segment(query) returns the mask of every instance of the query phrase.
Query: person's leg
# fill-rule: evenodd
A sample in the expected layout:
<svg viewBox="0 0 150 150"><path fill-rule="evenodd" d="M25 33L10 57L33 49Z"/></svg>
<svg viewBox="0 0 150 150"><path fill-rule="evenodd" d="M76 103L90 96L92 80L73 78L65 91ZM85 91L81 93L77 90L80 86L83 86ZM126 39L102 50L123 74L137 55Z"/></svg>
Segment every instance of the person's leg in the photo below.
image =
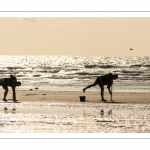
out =
<svg viewBox="0 0 150 150"><path fill-rule="evenodd" d="M16 96L15 87L12 88L13 94L13 101L16 101Z"/></svg>
<svg viewBox="0 0 150 150"><path fill-rule="evenodd" d="M4 96L3 100L6 100L6 97L8 93L8 89L5 89Z"/></svg>
<svg viewBox="0 0 150 150"><path fill-rule="evenodd" d="M93 87L97 85L97 84L96 80L94 83L89 85L85 88L84 87L83 91L84 93L86 89Z"/></svg>
<svg viewBox="0 0 150 150"><path fill-rule="evenodd" d="M4 92L4 96L3 100L6 101L6 99L8 92L8 87L4 85L2 85L2 86L5 91Z"/></svg>
<svg viewBox="0 0 150 150"><path fill-rule="evenodd" d="M0 79L0 87L2 85L2 81L4 80Z"/></svg>
<svg viewBox="0 0 150 150"><path fill-rule="evenodd" d="M101 94L100 92L101 96L101 101L106 101L104 98L104 86L103 85L99 85L101 90Z"/></svg>

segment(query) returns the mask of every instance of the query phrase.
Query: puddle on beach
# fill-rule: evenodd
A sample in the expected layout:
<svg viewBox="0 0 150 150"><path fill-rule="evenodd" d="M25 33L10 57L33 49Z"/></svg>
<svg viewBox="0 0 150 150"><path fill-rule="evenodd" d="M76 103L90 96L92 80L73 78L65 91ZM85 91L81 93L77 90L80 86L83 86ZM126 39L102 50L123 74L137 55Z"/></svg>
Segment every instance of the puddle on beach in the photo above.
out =
<svg viewBox="0 0 150 150"><path fill-rule="evenodd" d="M46 108L42 109L38 108L29 108L31 109L27 108L29 109L21 108L23 109L19 109L15 112L17 113L17 112L25 114L31 113L36 114L40 113L41 114L60 114L65 113L63 114L67 113L70 113L70 109L51 108L52 109ZM84 111L80 110L76 109L78 110L72 110L72 113L74 113L78 114L79 112L79 114L83 112Z"/></svg>

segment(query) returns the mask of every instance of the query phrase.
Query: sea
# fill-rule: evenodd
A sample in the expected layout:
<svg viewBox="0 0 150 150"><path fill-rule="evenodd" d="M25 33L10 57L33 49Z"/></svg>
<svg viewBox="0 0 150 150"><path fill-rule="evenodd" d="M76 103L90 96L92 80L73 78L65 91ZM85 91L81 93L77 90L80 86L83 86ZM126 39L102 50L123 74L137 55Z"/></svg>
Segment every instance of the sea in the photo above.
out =
<svg viewBox="0 0 150 150"><path fill-rule="evenodd" d="M88 85L93 83L97 77L109 73L118 74L118 79L114 80L113 87L113 91L118 92L118 91L145 92L150 92L150 56L90 56L69 56L35 55L0 55L0 78L9 78L10 74L11 74L18 78L16 79L22 83L21 87L17 87L17 89L22 90L43 90L66 91L82 91L82 89ZM96 86L87 90L91 91L95 90L98 91L100 87Z"/></svg>

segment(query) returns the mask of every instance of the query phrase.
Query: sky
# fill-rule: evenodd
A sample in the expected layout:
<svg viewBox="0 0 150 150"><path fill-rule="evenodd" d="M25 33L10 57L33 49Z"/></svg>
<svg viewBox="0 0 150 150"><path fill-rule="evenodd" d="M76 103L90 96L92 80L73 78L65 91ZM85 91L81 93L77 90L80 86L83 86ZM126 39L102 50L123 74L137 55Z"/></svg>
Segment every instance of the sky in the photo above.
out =
<svg viewBox="0 0 150 150"><path fill-rule="evenodd" d="M142 55L150 56L150 18L148 17L98 17L44 17L38 18L30 17L26 18L16 17L0 17L0 49L1 55L81 55L112 56L116 56L120 55L125 56L144 56ZM131 47L134 50L130 50Z"/></svg>

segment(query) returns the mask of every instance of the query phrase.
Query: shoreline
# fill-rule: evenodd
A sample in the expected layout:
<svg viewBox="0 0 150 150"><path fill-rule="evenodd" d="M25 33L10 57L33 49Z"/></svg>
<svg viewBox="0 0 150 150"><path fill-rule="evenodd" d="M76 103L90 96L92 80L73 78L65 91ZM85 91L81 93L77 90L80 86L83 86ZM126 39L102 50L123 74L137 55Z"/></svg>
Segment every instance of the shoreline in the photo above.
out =
<svg viewBox="0 0 150 150"><path fill-rule="evenodd" d="M86 91L85 93L81 91L60 91L42 90L37 90L32 91L26 90L17 90L16 93L16 98L21 102L26 102L24 101L31 102L29 101L34 102L56 102L80 102L80 96L86 96L85 102L82 103L105 103L99 100L101 100L100 91ZM135 92L114 92L112 98L115 103L122 103L129 104L127 103L138 104L149 104L150 102L150 93L148 92L137 92L133 91ZM110 100L110 96L107 90L104 93L104 97L107 101L109 104ZM12 92L10 89L7 96L7 99L12 99ZM2 100L4 91L0 91L1 98Z"/></svg>
<svg viewBox="0 0 150 150"><path fill-rule="evenodd" d="M78 92L82 92L82 89L85 87L79 88L55 88L45 87L47 88L43 87L39 87L38 90L36 90L36 89L32 87L28 87L22 88L18 87L20 88L16 88L16 91L29 91L29 93L31 88L33 92L34 91L54 91L53 92L57 91L61 91L64 92L62 91L66 92L64 91L69 92L74 91ZM121 93L126 92L126 93L129 92L127 93L134 92L142 93L146 93L150 92L150 89L146 88L147 89L142 89L136 88L138 89L113 89L113 91L114 93L123 92ZM100 92L100 88L98 87L94 87L96 88L91 88L85 91L88 92ZM108 92L107 88L105 86L104 91L107 92ZM0 91L0 92L3 91L2 87ZM11 87L10 90L8 91L11 91Z"/></svg>

